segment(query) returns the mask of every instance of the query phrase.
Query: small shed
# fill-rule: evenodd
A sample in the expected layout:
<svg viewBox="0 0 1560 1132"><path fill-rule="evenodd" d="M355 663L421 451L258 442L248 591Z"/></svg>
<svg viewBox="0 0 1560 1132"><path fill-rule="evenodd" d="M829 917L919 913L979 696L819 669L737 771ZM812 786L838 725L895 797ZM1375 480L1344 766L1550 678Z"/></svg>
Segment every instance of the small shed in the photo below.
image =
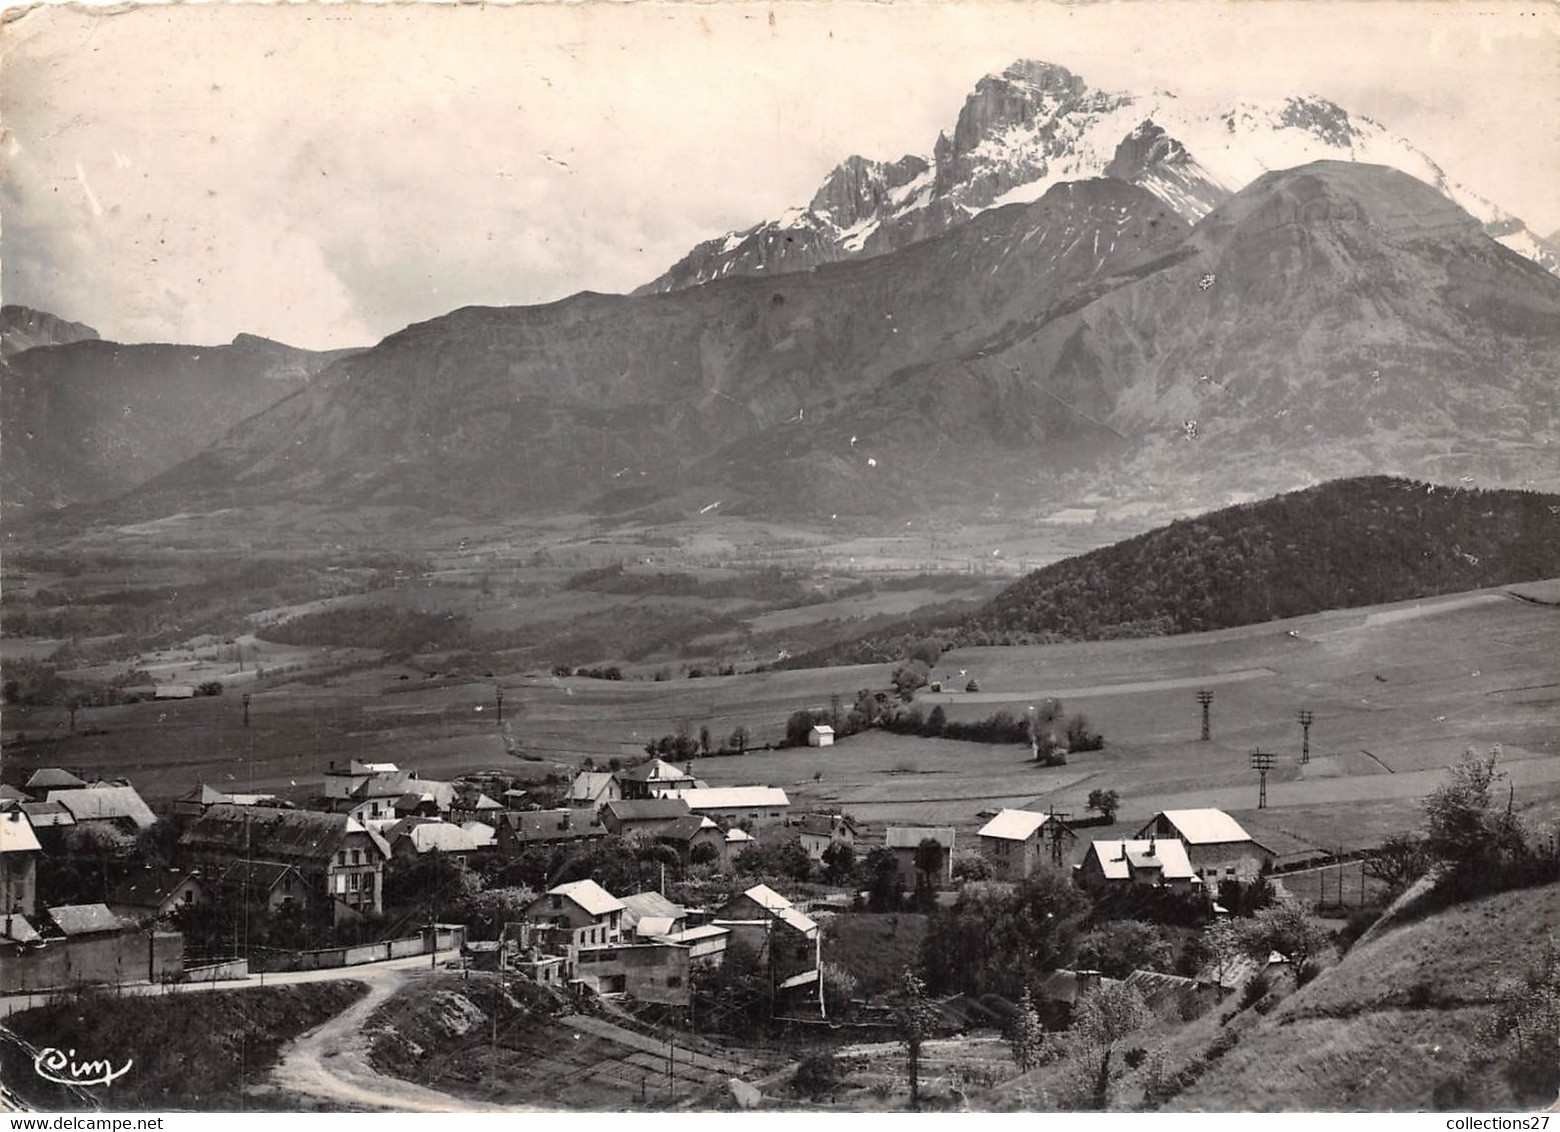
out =
<svg viewBox="0 0 1560 1132"><path fill-rule="evenodd" d="M810 729L807 737L808 745L815 747L825 747L833 745L835 736L832 726L825 724L817 724Z"/></svg>

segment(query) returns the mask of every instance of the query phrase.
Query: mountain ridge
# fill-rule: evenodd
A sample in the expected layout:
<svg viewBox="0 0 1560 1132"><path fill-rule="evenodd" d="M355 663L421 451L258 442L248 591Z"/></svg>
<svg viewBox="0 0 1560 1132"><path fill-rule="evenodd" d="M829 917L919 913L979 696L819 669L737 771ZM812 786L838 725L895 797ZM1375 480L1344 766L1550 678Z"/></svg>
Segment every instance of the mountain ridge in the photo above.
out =
<svg viewBox="0 0 1560 1132"><path fill-rule="evenodd" d="M1037 198L1057 181L1112 175L1146 186L1192 222L1265 171L1340 157L1395 167L1436 187L1479 219L1489 234L1552 271L1560 272L1560 243L1534 235L1522 221L1450 180L1430 158L1368 117L1351 115L1327 99L1308 94L1268 103L1241 101L1229 105L1157 91L1147 95L1096 90L1064 66L1020 59L1002 72L981 77L961 109L951 135L941 132L930 152L887 162L852 156L828 173L811 202L768 221L700 243L637 293L682 289L737 274L779 274L891 251L952 228L991 207Z"/></svg>

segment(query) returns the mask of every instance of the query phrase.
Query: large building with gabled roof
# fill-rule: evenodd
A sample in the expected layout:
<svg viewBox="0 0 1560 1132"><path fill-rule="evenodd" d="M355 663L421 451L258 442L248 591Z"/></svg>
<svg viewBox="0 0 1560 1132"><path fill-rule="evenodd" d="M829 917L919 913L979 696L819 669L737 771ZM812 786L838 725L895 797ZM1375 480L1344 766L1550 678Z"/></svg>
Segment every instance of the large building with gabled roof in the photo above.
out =
<svg viewBox="0 0 1560 1132"><path fill-rule="evenodd" d="M1189 861L1199 878L1215 892L1218 884L1225 880L1253 881L1274 860L1275 852L1254 839L1235 819L1221 809L1203 808L1159 812L1136 833L1135 838L1174 839L1183 844Z"/></svg>
<svg viewBox="0 0 1560 1132"><path fill-rule="evenodd" d="M385 839L347 814L217 803L190 824L180 838L180 848L192 862L225 868L239 861L260 861L293 866L308 885L310 901L328 901L337 924L382 911L384 865L391 855Z"/></svg>
<svg viewBox="0 0 1560 1132"><path fill-rule="evenodd" d="M1055 820L1047 814L1024 810L1003 809L977 832L981 851L995 879L1007 881L1018 881L1028 877L1051 857L1047 841L1059 827L1050 824ZM1063 824L1055 835L1075 840L1077 836Z"/></svg>

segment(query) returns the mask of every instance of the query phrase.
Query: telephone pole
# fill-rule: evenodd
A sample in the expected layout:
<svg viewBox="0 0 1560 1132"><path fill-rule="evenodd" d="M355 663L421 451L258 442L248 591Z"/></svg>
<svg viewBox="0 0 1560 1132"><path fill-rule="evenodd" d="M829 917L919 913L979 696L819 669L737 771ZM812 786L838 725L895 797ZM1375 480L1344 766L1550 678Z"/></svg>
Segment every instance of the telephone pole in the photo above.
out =
<svg viewBox="0 0 1560 1132"><path fill-rule="evenodd" d="M503 719L503 714L504 692L502 686L495 685L496 707L497 722L502 725Z"/></svg>
<svg viewBox="0 0 1560 1132"><path fill-rule="evenodd" d="M1302 709L1297 713L1297 718L1303 729L1303 736L1301 760L1301 764L1308 764L1310 757L1309 731L1314 718L1312 712L1307 709Z"/></svg>
<svg viewBox="0 0 1560 1132"><path fill-rule="evenodd" d="M1213 691L1206 689L1202 689L1197 692L1196 697L1201 706L1201 741L1210 741L1210 706L1213 699Z"/></svg>
<svg viewBox="0 0 1560 1132"><path fill-rule="evenodd" d="M242 694L243 726L248 729L250 723L250 708L251 694L247 692Z"/></svg>
<svg viewBox="0 0 1560 1132"><path fill-rule="evenodd" d="M1049 812L1047 824L1053 865L1059 868L1063 865L1064 857L1064 839L1068 831L1065 824L1072 814L1068 811L1058 812L1053 807Z"/></svg>
<svg viewBox="0 0 1560 1132"><path fill-rule="evenodd" d="M1258 809L1267 808L1267 773L1274 765L1277 758L1274 754L1257 750L1250 753L1250 766L1259 772L1259 794Z"/></svg>

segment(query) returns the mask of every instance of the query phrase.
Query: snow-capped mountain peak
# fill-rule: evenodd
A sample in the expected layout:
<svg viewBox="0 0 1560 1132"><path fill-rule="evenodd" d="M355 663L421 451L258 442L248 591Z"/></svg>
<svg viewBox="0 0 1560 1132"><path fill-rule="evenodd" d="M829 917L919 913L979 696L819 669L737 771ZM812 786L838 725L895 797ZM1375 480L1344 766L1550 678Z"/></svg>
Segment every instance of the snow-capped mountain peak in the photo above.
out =
<svg viewBox="0 0 1560 1132"><path fill-rule="evenodd" d="M768 274L804 270L836 260L881 254L944 232L991 208L1037 200L1056 183L1107 175L1139 184L1192 222L1266 172L1323 160L1361 161L1396 168L1432 186L1480 220L1489 236L1560 274L1560 252L1514 217L1453 181L1428 156L1378 123L1313 93L1270 102L1243 100L1232 105L1158 90L1146 95L1096 90L1063 65L1020 59L1000 73L982 77L966 100L951 133L940 133L929 157L909 155L890 163L854 155L830 172L809 205L762 224L701 244L641 292L671 291L735 274Z"/></svg>

